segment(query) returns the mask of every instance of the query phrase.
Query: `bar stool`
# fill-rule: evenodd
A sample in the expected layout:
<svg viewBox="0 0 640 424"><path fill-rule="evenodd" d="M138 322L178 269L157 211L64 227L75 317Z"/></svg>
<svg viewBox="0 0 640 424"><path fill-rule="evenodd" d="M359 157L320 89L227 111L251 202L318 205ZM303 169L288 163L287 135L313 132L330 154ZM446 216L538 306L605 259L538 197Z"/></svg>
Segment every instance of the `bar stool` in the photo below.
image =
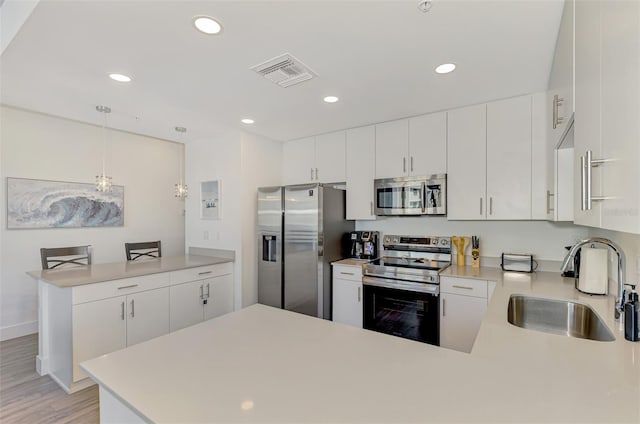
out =
<svg viewBox="0 0 640 424"><path fill-rule="evenodd" d="M128 261L136 260L142 257L159 258L161 257L161 241L153 241L151 242L147 242L125 243L125 247L126 255Z"/></svg>
<svg viewBox="0 0 640 424"><path fill-rule="evenodd" d="M57 268L66 265L91 265L92 261L92 248L91 244L86 246L61 247L57 248L41 248L40 251L41 255L42 269L44 270Z"/></svg>

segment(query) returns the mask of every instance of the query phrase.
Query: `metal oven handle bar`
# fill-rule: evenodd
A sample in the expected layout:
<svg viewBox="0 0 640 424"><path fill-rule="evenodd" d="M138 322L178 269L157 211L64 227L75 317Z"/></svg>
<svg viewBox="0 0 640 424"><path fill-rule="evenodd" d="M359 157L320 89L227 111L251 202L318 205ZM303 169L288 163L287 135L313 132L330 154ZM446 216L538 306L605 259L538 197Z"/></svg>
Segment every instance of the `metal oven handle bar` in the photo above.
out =
<svg viewBox="0 0 640 424"><path fill-rule="evenodd" d="M384 278L374 277L368 277L364 276L362 280L363 284L373 286L394 289L416 292L425 293L437 296L439 295L439 286L434 284L421 283Z"/></svg>

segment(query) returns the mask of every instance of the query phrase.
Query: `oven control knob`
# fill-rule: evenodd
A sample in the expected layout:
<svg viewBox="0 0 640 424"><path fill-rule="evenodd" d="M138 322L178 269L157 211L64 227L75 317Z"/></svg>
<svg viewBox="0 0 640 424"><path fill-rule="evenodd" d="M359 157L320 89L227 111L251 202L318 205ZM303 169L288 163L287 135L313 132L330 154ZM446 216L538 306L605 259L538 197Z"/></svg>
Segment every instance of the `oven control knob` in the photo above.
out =
<svg viewBox="0 0 640 424"><path fill-rule="evenodd" d="M436 238L432 238L431 241L431 242L433 246L437 246L438 244L438 240L440 239Z"/></svg>
<svg viewBox="0 0 640 424"><path fill-rule="evenodd" d="M440 241L441 245L445 246L448 245L448 241L447 239L443 239L441 240Z"/></svg>

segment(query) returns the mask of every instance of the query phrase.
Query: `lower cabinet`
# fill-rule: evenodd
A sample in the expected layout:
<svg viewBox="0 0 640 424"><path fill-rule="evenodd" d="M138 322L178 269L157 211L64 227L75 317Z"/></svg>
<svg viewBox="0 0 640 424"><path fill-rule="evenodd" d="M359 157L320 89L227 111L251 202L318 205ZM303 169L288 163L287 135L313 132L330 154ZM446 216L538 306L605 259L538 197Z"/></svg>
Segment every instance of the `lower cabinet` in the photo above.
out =
<svg viewBox="0 0 640 424"><path fill-rule="evenodd" d="M170 331L175 331L227 313L233 311L233 275L224 275L216 277L170 286Z"/></svg>
<svg viewBox="0 0 640 424"><path fill-rule="evenodd" d="M488 302L496 283L483 280L479 280L442 276L440 282L440 346L458 351L470 353L481 323L486 311Z"/></svg>
<svg viewBox="0 0 640 424"><path fill-rule="evenodd" d="M363 328L362 278L362 270L361 266L334 265L333 270L333 287L332 304L333 308L332 317L332 321Z"/></svg>

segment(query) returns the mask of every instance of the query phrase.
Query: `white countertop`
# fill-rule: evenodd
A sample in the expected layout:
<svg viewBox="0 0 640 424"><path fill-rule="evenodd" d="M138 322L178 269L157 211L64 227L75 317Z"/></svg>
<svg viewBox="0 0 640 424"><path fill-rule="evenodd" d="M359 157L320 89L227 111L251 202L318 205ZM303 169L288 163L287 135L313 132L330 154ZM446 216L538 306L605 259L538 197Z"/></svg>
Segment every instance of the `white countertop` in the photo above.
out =
<svg viewBox="0 0 640 424"><path fill-rule="evenodd" d="M82 367L99 383L130 407L152 422L457 422L617 422L640 423L640 343L627 342L613 321L612 297L595 297L579 294L573 287L573 281L551 273L514 274L484 269L477 271L452 267L445 274L492 280L497 284L471 355L326 321L261 305L256 305L83 363ZM616 342L598 342L548 334L514 327L506 322L507 301L512 292L544 297L570 298L593 306L617 337Z"/></svg>
<svg viewBox="0 0 640 424"><path fill-rule="evenodd" d="M34 278L63 288L127 278L179 270L234 261L232 259L197 255L185 255L183 256L173 256L133 261L100 264L45 270L33 271L26 273Z"/></svg>
<svg viewBox="0 0 640 424"><path fill-rule="evenodd" d="M348 259L343 259L338 261L332 262L331 266L332 265L337 265L352 266L363 267L361 266L368 263L372 261L370 259L366 259L346 258Z"/></svg>

